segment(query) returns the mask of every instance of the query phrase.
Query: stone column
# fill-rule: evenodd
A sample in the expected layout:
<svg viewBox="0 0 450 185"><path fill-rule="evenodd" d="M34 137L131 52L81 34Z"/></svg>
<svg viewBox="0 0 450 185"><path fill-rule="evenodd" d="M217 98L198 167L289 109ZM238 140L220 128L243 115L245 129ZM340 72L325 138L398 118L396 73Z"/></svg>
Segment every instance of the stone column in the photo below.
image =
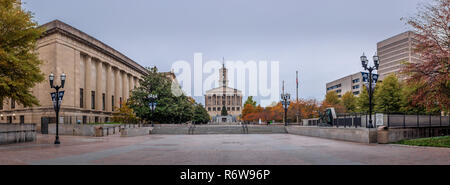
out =
<svg viewBox="0 0 450 185"><path fill-rule="evenodd" d="M122 77L122 103L125 103L128 98L128 86L127 81L128 83L127 76L127 75L125 71L122 71L121 75Z"/></svg>
<svg viewBox="0 0 450 185"><path fill-rule="evenodd" d="M103 92L102 79L103 76L102 71L102 65L103 65L101 61L97 61L96 64L96 98L95 96L96 102L94 103L96 103L95 107L97 111L102 111L103 105L102 96Z"/></svg>
<svg viewBox="0 0 450 185"><path fill-rule="evenodd" d="M121 97L120 90L120 83L121 83L119 79L120 71L118 68L114 68L115 84L115 91L114 95L115 97L114 96L115 102L115 107L120 107L120 95Z"/></svg>
<svg viewBox="0 0 450 185"><path fill-rule="evenodd" d="M80 107L80 88L84 88L82 87L80 87L80 79L82 79L80 69L81 55L79 51L77 50L74 51L75 59L74 63L75 62L74 66L75 68L73 77L74 87L74 104L73 106L77 108Z"/></svg>
<svg viewBox="0 0 450 185"><path fill-rule="evenodd" d="M91 58L90 56L86 56L85 71L85 86L84 93L85 99L84 108L90 110L91 108L91 72L91 62L92 64Z"/></svg>
<svg viewBox="0 0 450 185"><path fill-rule="evenodd" d="M135 79L135 84L136 88L139 88L140 86L139 79L137 76Z"/></svg>
<svg viewBox="0 0 450 185"><path fill-rule="evenodd" d="M134 88L133 84L132 80L133 82L133 77L130 73L128 76L128 84L129 86L128 91L128 95L131 96L131 92Z"/></svg>
<svg viewBox="0 0 450 185"><path fill-rule="evenodd" d="M105 100L106 98L106 105L105 103L106 109L105 107L106 112L112 112L112 101L111 99L113 90L112 87L112 81L113 75L111 65L108 64L104 67L106 67L106 95Z"/></svg>

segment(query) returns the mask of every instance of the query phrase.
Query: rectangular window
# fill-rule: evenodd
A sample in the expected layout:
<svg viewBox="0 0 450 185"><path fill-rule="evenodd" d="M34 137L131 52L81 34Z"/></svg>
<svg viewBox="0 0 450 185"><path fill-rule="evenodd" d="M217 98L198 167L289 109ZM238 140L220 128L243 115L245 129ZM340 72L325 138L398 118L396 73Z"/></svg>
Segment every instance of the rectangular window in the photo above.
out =
<svg viewBox="0 0 450 185"><path fill-rule="evenodd" d="M4 100L0 99L0 110L3 110L3 101Z"/></svg>
<svg viewBox="0 0 450 185"><path fill-rule="evenodd" d="M359 95L360 93L360 91L356 91L352 93L355 95Z"/></svg>
<svg viewBox="0 0 450 185"><path fill-rule="evenodd" d="M15 109L15 100L13 99L11 99L11 109Z"/></svg>
<svg viewBox="0 0 450 185"><path fill-rule="evenodd" d="M119 104L119 107L122 108L122 97L120 97L119 102L120 106Z"/></svg>
<svg viewBox="0 0 450 185"><path fill-rule="evenodd" d="M106 99L106 96L104 92L102 95L102 110L105 111L105 105L106 101L105 103Z"/></svg>
<svg viewBox="0 0 450 185"><path fill-rule="evenodd" d="M80 108L84 108L84 89L82 88L80 88Z"/></svg>
<svg viewBox="0 0 450 185"><path fill-rule="evenodd" d="M112 96L112 111L114 111L114 105L115 107L114 102L114 96Z"/></svg>
<svg viewBox="0 0 450 185"><path fill-rule="evenodd" d="M361 87L359 85L355 85L354 87L353 85L353 89L359 89Z"/></svg>
<svg viewBox="0 0 450 185"><path fill-rule="evenodd" d="M95 91L92 91L91 94L91 109L95 109Z"/></svg>
<svg viewBox="0 0 450 185"><path fill-rule="evenodd" d="M356 83L360 82L360 81L359 77L358 79L355 79L351 82Z"/></svg>

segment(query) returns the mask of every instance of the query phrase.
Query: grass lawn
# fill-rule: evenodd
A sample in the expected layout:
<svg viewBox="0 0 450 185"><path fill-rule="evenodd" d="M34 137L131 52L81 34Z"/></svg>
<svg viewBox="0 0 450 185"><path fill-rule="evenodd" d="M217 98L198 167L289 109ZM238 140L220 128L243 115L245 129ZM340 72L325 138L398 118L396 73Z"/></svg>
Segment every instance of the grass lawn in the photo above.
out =
<svg viewBox="0 0 450 185"><path fill-rule="evenodd" d="M444 136L442 137L424 138L419 139L405 140L397 142L394 144L399 144L415 146L421 146L440 147L445 147L450 148L450 136Z"/></svg>

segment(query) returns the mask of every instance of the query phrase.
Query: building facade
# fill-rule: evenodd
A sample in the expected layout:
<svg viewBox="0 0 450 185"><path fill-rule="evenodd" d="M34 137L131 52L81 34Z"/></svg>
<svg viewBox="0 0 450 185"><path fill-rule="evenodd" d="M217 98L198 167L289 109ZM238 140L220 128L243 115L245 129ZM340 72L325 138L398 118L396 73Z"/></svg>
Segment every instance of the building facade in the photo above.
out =
<svg viewBox="0 0 450 185"><path fill-rule="evenodd" d="M363 89L364 82L363 81L362 74L363 73L360 72L353 74L339 79L328 83L326 85L327 93L331 91L335 91L338 95L340 97L342 97L345 93L350 92L352 92L355 96L359 96L361 93Z"/></svg>
<svg viewBox="0 0 450 185"><path fill-rule="evenodd" d="M60 82L59 76L63 73L67 75L64 89L65 93L60 110L60 123L81 123L108 122L110 119L114 110L122 105L129 98L131 90L139 86L139 81L144 74L148 73L146 69L129 58L98 40L75 28L60 21L56 20L44 25L46 32L38 41L37 46L37 50L39 57L43 62L40 68L42 72L45 76L46 80L32 88L32 93L40 101L40 106L32 107L24 107L18 104L13 100L4 100L0 107L0 123L36 123L39 131L42 118L48 118L56 123L56 118L50 93L55 91L49 86L48 75L52 72L55 76L55 83L57 86Z"/></svg>
<svg viewBox="0 0 450 185"><path fill-rule="evenodd" d="M209 114L214 120L214 117L220 116L224 103L227 110L228 114L236 118L241 115L242 111L242 99L243 99L241 91L233 88L228 87L227 70L224 65L220 70L219 87L212 89L207 91L205 95L205 107Z"/></svg>
<svg viewBox="0 0 450 185"><path fill-rule="evenodd" d="M380 76L380 81L390 74L395 74L399 75L400 79L404 79L399 73L403 65L401 64L404 62L408 62L412 63L421 62L419 55L414 53L414 47L418 42L415 35L412 31L408 31L387 39L378 43L377 44L377 52L380 59L380 64L378 72Z"/></svg>

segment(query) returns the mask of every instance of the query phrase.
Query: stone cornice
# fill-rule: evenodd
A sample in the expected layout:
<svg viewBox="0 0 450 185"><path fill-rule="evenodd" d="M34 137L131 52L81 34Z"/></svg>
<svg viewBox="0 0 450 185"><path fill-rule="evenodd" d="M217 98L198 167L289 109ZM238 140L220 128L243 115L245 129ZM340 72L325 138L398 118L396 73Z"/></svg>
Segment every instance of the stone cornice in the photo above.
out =
<svg viewBox="0 0 450 185"><path fill-rule="evenodd" d="M65 23L58 20L54 20L41 26L46 27L46 31L44 33L43 37L53 34L58 33L63 35L72 39L88 46L120 62L143 75L147 74L147 70L145 68L129 58L118 51L100 41L89 35Z"/></svg>

